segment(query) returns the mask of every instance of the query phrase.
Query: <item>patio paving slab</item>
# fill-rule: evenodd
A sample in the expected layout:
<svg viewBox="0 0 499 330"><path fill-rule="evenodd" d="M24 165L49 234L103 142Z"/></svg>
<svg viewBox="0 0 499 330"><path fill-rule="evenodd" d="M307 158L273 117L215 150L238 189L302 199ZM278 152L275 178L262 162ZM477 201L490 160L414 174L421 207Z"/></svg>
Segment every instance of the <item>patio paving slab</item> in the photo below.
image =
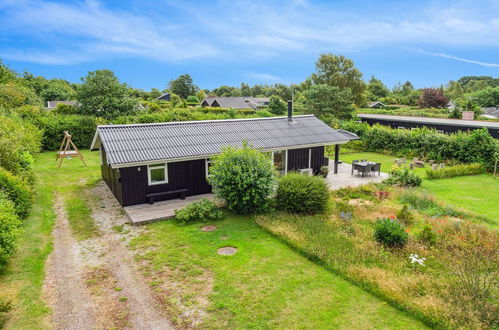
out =
<svg viewBox="0 0 499 330"><path fill-rule="evenodd" d="M215 194L205 194L187 197L183 200L179 199L175 199L155 202L154 204L142 204L124 207L124 209L132 224L137 225L173 218L175 210L183 208L194 201L206 198L212 200L215 198Z"/></svg>
<svg viewBox="0 0 499 330"><path fill-rule="evenodd" d="M355 187L367 184L373 182L380 182L389 177L389 174L381 172L379 177L377 173L363 177L359 175L351 175L351 164L342 163L338 165L338 174L334 174L334 161L331 160L329 164L329 174L326 179L328 183L330 190L335 190L346 187Z"/></svg>

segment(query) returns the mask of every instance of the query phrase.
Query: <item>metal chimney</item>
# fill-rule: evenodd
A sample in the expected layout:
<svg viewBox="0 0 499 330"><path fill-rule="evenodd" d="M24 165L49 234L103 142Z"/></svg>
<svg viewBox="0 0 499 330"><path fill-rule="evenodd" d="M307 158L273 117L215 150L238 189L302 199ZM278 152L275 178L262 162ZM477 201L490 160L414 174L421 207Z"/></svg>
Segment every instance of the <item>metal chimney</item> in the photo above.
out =
<svg viewBox="0 0 499 330"><path fill-rule="evenodd" d="M288 101L287 106L288 104L288 121L292 122L293 120L292 115L293 107L293 103L292 101Z"/></svg>

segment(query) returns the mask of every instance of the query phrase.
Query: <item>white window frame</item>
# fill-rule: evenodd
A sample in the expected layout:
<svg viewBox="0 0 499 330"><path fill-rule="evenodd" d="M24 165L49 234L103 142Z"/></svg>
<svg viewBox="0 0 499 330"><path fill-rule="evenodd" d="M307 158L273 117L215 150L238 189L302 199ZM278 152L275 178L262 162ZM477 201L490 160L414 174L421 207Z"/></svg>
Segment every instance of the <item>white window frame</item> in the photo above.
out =
<svg viewBox="0 0 499 330"><path fill-rule="evenodd" d="M211 176L209 173L209 164L212 164L213 161L211 159L207 158L205 160L205 177L207 178Z"/></svg>
<svg viewBox="0 0 499 330"><path fill-rule="evenodd" d="M149 186L163 184L167 184L168 182L168 163L160 163L156 164L152 164L147 166L148 168L148 182ZM151 182L151 169L163 169L164 173L165 180L156 182Z"/></svg>
<svg viewBox="0 0 499 330"><path fill-rule="evenodd" d="M437 130L437 133L444 134L446 133L442 130Z"/></svg>
<svg viewBox="0 0 499 330"><path fill-rule="evenodd" d="M398 126L397 129L401 130L405 130L406 128L403 126Z"/></svg>

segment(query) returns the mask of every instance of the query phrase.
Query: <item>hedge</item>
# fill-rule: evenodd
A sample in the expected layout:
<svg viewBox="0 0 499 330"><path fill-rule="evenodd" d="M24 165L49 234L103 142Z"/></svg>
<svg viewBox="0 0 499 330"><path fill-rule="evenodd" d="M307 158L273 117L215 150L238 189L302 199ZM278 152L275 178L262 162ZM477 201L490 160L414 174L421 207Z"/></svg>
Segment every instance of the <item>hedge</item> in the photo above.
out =
<svg viewBox="0 0 499 330"><path fill-rule="evenodd" d="M450 167L446 167L433 170L434 169L427 169L426 172L428 179L438 179L454 177L459 176L472 175L481 174L485 172L484 165L477 163L473 164L463 164Z"/></svg>
<svg viewBox="0 0 499 330"><path fill-rule="evenodd" d="M400 130L391 128L377 124L371 127L366 123L360 123L351 121L341 123L341 128L352 132L358 135L361 139L362 148L364 151L379 152L383 152L403 156L414 156L421 157L438 161L449 160L453 160L463 163L481 163L487 168L493 167L496 158L499 154L499 141L494 139L489 133L486 128L475 130L468 132L460 132L449 134L445 134L437 133L436 129L423 128L419 128L412 130Z"/></svg>
<svg viewBox="0 0 499 330"><path fill-rule="evenodd" d="M2 271L6 263L8 258L15 252L16 242L19 234L19 230L21 222L18 216L16 215L14 203L11 202L6 196L6 195L0 192L0 272Z"/></svg>
<svg viewBox="0 0 499 330"><path fill-rule="evenodd" d="M31 209L32 205L32 192L28 185L19 178L8 171L0 167L0 193L3 193L8 199L14 203L14 209L16 214L21 218L27 217Z"/></svg>
<svg viewBox="0 0 499 330"><path fill-rule="evenodd" d="M33 120L33 123L42 130L43 134L42 139L42 148L45 150L57 150L60 146L63 136L63 131L68 131L72 136L72 140L78 148L85 149L89 149L98 124L104 124L108 123L104 119L83 115L69 115L47 114L48 115L41 116Z"/></svg>

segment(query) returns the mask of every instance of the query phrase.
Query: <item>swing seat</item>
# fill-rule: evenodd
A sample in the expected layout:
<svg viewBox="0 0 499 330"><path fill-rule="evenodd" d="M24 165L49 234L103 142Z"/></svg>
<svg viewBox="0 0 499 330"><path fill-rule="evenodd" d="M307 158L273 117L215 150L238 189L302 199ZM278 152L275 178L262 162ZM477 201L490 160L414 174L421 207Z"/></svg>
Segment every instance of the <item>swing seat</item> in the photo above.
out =
<svg viewBox="0 0 499 330"><path fill-rule="evenodd" d="M78 155L78 151L73 150L69 150L65 152L63 151L59 151L57 156L59 157L57 158L62 158L68 156L76 156Z"/></svg>

